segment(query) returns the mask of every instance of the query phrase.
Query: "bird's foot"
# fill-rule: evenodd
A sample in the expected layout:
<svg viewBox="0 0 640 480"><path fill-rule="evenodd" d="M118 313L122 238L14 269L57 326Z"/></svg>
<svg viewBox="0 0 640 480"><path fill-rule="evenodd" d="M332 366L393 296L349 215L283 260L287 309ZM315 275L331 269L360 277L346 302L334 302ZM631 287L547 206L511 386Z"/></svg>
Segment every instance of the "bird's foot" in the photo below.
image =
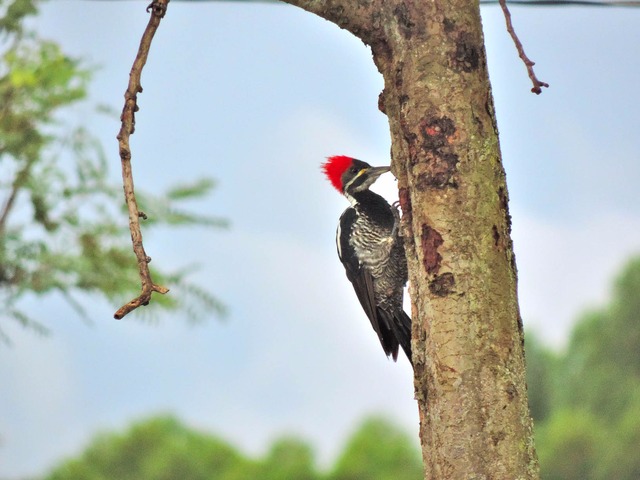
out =
<svg viewBox="0 0 640 480"><path fill-rule="evenodd" d="M394 216L394 226L393 226L391 238L395 240L397 233L400 226L401 219L400 214L400 204L399 200L394 202L391 205L391 209Z"/></svg>

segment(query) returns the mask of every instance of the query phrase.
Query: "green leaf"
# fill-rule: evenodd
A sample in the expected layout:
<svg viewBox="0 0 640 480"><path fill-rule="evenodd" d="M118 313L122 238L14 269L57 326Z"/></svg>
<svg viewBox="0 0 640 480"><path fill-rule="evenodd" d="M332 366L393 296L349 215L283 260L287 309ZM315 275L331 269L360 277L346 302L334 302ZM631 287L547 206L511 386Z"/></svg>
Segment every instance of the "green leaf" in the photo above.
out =
<svg viewBox="0 0 640 480"><path fill-rule="evenodd" d="M181 200L191 198L201 198L207 195L215 188L216 184L215 180L208 178L202 178L192 183L176 186L169 189L166 194L166 197L171 200Z"/></svg>

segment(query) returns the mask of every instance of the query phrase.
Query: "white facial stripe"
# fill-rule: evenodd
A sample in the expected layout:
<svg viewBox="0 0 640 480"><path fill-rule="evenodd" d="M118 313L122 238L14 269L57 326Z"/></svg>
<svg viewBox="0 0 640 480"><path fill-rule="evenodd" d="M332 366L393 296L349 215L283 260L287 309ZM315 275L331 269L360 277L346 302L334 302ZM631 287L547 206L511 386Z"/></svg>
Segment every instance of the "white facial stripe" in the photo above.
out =
<svg viewBox="0 0 640 480"><path fill-rule="evenodd" d="M344 191L347 191L354 181L366 171L366 169L361 169L343 188Z"/></svg>

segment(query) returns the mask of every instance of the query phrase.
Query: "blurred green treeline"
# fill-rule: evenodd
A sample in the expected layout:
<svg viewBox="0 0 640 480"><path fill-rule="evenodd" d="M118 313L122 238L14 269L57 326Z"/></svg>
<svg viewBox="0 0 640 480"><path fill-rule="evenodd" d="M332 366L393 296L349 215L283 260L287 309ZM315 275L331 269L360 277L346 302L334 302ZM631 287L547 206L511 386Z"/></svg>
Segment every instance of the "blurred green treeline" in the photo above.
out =
<svg viewBox="0 0 640 480"><path fill-rule="evenodd" d="M416 480L422 478L422 463L417 449L410 438L391 423L381 418L372 418L365 421L349 440L328 474L320 472L315 462L312 448L304 441L295 437L283 437L273 442L264 458L252 459L221 439L186 427L172 417L156 417L135 425L123 434L104 434L97 437L80 457L67 461L46 476L46 480L223 480L363 480L367 479L390 480Z"/></svg>

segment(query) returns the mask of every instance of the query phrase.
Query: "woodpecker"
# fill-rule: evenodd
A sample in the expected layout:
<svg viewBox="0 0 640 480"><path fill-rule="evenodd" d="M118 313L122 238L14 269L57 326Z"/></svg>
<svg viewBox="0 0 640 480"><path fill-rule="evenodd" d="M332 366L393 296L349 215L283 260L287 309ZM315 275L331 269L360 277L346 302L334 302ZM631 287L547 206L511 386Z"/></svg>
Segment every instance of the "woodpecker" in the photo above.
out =
<svg viewBox="0 0 640 480"><path fill-rule="evenodd" d="M385 354L397 360L399 345L403 350L411 363L411 319L403 310L403 290L408 278L406 260L403 243L399 233L400 216L397 208L391 205L381 196L368 189L382 174L390 171L389 167L373 167L367 163L347 156L331 156L322 166L325 175L335 188L349 200L351 206L344 211L339 220L336 237L338 255L346 271L347 278L353 285L356 294L380 341Z"/></svg>

